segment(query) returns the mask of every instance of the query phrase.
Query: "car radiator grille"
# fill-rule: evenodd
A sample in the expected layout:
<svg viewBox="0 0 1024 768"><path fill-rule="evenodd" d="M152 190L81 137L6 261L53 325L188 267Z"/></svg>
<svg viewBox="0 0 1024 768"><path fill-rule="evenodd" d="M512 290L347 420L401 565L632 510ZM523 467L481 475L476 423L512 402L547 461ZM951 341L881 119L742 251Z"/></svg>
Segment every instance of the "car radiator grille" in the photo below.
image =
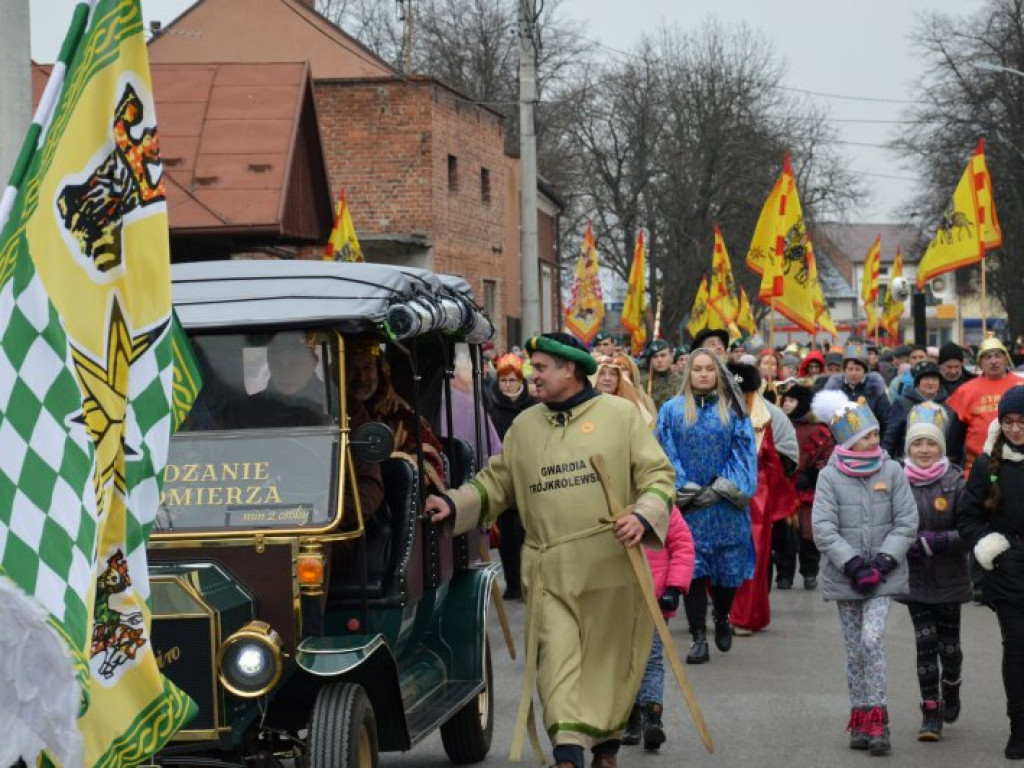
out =
<svg viewBox="0 0 1024 768"><path fill-rule="evenodd" d="M217 727L217 682L214 652L211 642L211 619L207 617L169 617L154 615L152 627L153 645L162 673L192 698L198 708L197 716L186 726L187 730L209 730Z"/></svg>

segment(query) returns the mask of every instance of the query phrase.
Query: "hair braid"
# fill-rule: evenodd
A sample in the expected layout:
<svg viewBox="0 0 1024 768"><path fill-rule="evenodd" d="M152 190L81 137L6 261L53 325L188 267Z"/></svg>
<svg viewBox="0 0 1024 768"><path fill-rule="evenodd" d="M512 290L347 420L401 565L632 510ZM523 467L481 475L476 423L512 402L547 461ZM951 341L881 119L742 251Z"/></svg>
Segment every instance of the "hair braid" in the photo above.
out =
<svg viewBox="0 0 1024 768"><path fill-rule="evenodd" d="M988 495L982 505L990 517L998 509L1002 499L1001 488L999 482L999 478L1003 454L1003 450L1006 440L1001 429L993 445L989 460L989 473L990 487Z"/></svg>

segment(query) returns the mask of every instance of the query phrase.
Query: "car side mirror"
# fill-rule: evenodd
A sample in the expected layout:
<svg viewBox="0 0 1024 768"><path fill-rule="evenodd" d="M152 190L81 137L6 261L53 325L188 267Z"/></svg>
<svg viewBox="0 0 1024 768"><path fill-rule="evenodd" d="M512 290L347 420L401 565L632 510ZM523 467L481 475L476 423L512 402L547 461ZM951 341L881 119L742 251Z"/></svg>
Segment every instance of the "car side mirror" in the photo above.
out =
<svg viewBox="0 0 1024 768"><path fill-rule="evenodd" d="M362 425L352 434L349 444L356 460L367 463L375 464L380 463L392 455L395 443L394 433L388 426L380 422L369 422Z"/></svg>

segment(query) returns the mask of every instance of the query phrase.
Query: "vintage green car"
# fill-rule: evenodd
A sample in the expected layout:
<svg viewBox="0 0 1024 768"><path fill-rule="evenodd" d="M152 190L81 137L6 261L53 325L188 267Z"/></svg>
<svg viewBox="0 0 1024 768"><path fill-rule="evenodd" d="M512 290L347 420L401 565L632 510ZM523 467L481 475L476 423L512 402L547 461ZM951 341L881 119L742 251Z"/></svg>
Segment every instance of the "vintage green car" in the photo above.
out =
<svg viewBox="0 0 1024 768"><path fill-rule="evenodd" d="M450 378L454 345L466 342L478 373L481 343L494 334L489 320L474 306L468 284L459 278L382 265L256 260L179 264L172 271L175 306L201 369L202 389L184 426L172 439L160 506L149 548L154 648L161 670L198 703L198 715L155 760L158 765L292 765L319 768L376 767L379 751L406 751L437 729L454 764L482 761L491 747L493 691L486 621L496 567L480 560L477 540L445 536L420 514L433 466L442 468L446 484L460 484L478 467L481 452L459 437L433 439L428 433L452 435ZM384 425L369 418L363 379L355 386L357 351L377 357L393 385L389 402L396 422ZM479 375L472 406L481 414ZM440 445L433 456L422 446Z"/></svg>

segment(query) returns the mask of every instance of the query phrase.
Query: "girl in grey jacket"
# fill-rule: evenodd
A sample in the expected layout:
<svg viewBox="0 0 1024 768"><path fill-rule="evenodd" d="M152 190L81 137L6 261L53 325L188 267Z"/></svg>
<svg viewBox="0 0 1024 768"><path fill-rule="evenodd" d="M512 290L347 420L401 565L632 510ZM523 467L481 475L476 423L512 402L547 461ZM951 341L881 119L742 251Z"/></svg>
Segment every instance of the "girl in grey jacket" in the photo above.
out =
<svg viewBox="0 0 1024 768"><path fill-rule="evenodd" d="M847 653L847 683L851 701L850 748L870 750L872 755L885 755L891 751L886 703L887 687L887 663L882 640L892 597L908 596L906 554L918 531L918 511L911 489L901 467L881 450L878 422L868 405L851 402L827 390L816 395L813 406L816 416L829 425L837 445L827 467L819 474L812 514L814 542L822 554L822 587L825 600L836 600Z"/></svg>

